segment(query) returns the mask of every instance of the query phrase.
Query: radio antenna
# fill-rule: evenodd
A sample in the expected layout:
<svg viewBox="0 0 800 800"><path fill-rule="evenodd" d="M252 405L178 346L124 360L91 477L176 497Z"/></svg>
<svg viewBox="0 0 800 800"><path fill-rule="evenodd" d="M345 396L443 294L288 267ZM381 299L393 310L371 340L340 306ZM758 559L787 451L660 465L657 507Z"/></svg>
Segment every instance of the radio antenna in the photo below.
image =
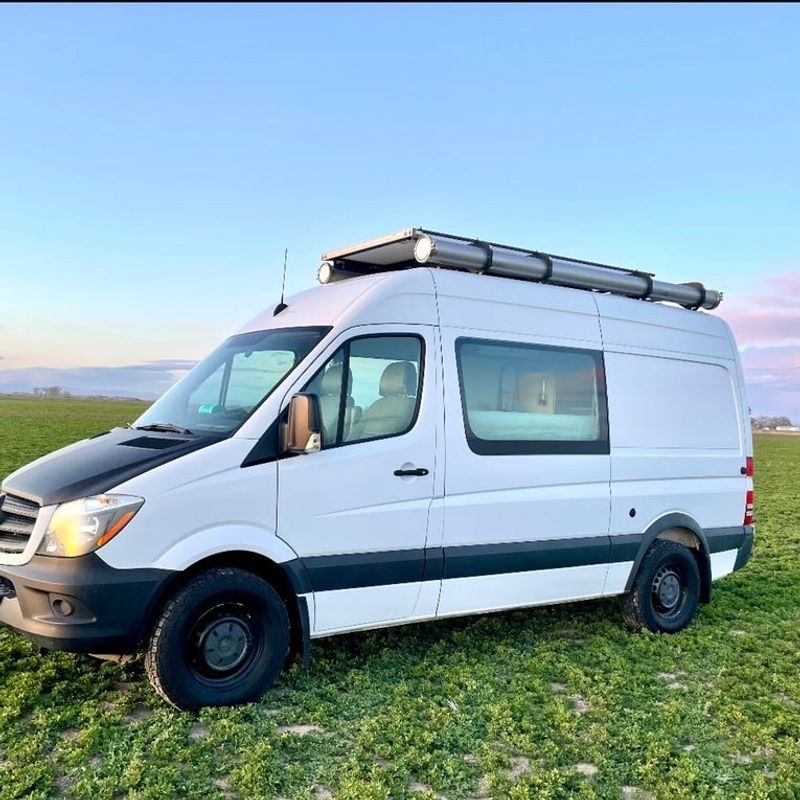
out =
<svg viewBox="0 0 800 800"><path fill-rule="evenodd" d="M282 281L280 301L276 306L272 316L276 316L288 307L284 301L285 291L285 285L287 268L288 254L288 248L285 248L284 257Z"/></svg>

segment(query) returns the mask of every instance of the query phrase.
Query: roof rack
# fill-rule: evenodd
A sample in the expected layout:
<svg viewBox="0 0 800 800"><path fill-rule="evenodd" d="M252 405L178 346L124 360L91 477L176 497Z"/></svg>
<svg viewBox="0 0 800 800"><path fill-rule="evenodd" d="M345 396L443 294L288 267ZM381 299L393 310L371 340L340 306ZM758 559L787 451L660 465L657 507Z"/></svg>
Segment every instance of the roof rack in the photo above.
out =
<svg viewBox="0 0 800 800"><path fill-rule="evenodd" d="M675 303L691 310L716 308L722 301L722 292L705 288L702 283L672 283L656 280L652 273L623 268L474 239L440 233L420 228L407 228L392 234L324 253L318 276L322 284L370 273L402 269L423 265L519 279L594 291L605 292L648 301Z"/></svg>

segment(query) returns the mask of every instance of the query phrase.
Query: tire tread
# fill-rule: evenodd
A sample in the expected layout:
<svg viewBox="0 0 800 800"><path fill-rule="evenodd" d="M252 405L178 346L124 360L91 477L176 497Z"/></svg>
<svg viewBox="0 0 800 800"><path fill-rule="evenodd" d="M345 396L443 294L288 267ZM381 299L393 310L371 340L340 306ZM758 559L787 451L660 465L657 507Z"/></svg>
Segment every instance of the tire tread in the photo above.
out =
<svg viewBox="0 0 800 800"><path fill-rule="evenodd" d="M178 589L166 603L150 635L144 654L145 671L156 693L173 708L184 710L200 707L193 703L189 704L181 701L177 694L169 689L170 667L175 666L165 652L163 644L171 623L223 582L230 584L250 584L252 589L273 594L272 603L276 600L282 613L283 640L285 647L280 654L279 664L283 665L289 650L289 617L282 599L275 589L266 581L254 573L234 567L215 567L201 573ZM272 684L276 675L270 675L263 690L252 691L238 702L248 702L258 699Z"/></svg>
<svg viewBox="0 0 800 800"><path fill-rule="evenodd" d="M620 604L625 626L634 631L648 630L658 633L675 633L687 626L695 615L699 601L700 587L700 574L695 557L689 548L674 541L665 539L656 539L648 549L640 565L631 590L622 596ZM648 607L645 593L649 596L651 580L650 572L653 565L671 555L684 558L688 555L691 560L695 588L694 597L689 598L693 608L687 620L677 628L667 628L660 626Z"/></svg>

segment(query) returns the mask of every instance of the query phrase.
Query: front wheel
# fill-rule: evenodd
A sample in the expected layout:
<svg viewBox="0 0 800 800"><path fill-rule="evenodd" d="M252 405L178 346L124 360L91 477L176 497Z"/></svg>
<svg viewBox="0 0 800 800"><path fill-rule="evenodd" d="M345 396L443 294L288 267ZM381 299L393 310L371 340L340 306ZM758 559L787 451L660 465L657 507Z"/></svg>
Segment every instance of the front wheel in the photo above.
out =
<svg viewBox="0 0 800 800"><path fill-rule="evenodd" d="M641 564L631 591L622 598L622 610L627 625L634 630L648 629L653 632L674 633L686 627L695 616L699 603L701 581L697 562L692 552L684 546L670 540L656 540L648 550Z"/></svg>
<svg viewBox="0 0 800 800"><path fill-rule="evenodd" d="M145 669L154 688L172 706L181 710L193 710L206 706L234 705L257 700L268 690L283 667L289 647L289 620L284 603L273 587L263 579L247 571L233 568L214 568L198 574L168 601L155 626L145 654Z"/></svg>

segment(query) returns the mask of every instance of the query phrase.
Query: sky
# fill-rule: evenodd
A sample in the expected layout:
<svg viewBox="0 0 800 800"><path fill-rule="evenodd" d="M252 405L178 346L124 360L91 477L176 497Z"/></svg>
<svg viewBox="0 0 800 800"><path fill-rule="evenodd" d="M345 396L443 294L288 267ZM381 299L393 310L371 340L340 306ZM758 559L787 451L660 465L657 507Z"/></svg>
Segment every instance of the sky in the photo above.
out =
<svg viewBox="0 0 800 800"><path fill-rule="evenodd" d="M652 271L664 280L699 280L726 293L719 313L732 324L743 354L752 411L800 417L800 6L750 5L211 5L1 6L0 25L0 392L54 382L74 391L156 396L191 364L279 295L284 248L288 248L287 292L313 286L321 251L414 225Z"/></svg>

